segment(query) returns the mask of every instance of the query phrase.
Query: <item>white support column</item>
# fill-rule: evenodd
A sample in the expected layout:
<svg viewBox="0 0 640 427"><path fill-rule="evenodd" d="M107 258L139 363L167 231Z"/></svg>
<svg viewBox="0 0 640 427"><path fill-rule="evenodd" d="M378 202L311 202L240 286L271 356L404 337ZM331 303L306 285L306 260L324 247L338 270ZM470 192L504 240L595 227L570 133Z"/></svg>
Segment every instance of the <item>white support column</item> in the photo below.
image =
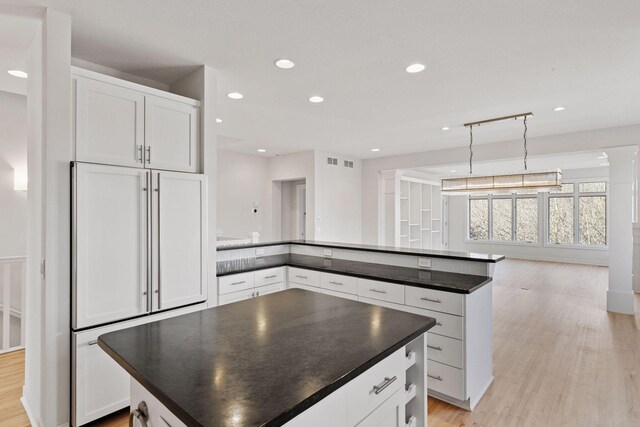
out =
<svg viewBox="0 0 640 427"><path fill-rule="evenodd" d="M626 314L634 314L634 296L632 286L633 236L632 238L634 203L633 193L634 183L634 161L638 147L632 146L610 148L606 150L609 162L609 237L609 287L607 293L607 311Z"/></svg>

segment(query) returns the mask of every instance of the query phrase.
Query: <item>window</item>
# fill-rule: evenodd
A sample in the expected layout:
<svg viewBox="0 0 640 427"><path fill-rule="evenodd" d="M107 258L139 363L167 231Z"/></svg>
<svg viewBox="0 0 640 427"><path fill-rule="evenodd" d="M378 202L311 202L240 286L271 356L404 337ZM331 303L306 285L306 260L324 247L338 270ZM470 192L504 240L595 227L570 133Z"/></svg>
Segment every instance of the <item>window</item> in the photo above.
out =
<svg viewBox="0 0 640 427"><path fill-rule="evenodd" d="M528 193L518 194L501 193L482 197L473 197L469 199L469 240L513 241L533 243L538 241L538 198L537 193Z"/></svg>
<svg viewBox="0 0 640 427"><path fill-rule="evenodd" d="M488 211L488 199L469 199L469 238L473 240L488 240L489 234L489 224L488 220L489 216Z"/></svg>
<svg viewBox="0 0 640 427"><path fill-rule="evenodd" d="M564 197L549 197L548 210L549 214L549 243L560 244L574 244L574 198L569 195Z"/></svg>
<svg viewBox="0 0 640 427"><path fill-rule="evenodd" d="M516 198L516 241L525 242L538 242L538 197L528 197L526 198Z"/></svg>
<svg viewBox="0 0 640 427"><path fill-rule="evenodd" d="M502 198L492 199L492 239L505 241L512 240L513 234L513 202L511 198L506 199Z"/></svg>

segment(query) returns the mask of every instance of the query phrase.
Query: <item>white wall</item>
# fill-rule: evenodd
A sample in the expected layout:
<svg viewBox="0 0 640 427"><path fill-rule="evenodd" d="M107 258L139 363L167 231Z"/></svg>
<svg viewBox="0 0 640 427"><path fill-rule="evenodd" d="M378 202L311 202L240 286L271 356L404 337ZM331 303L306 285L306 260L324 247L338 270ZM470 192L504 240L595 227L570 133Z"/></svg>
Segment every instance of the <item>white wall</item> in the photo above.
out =
<svg viewBox="0 0 640 427"><path fill-rule="evenodd" d="M248 238L254 230L259 232L262 239L271 234L268 219L268 193L270 184L268 163L270 158L220 150L218 150L218 168L217 172L218 204L217 209L218 215L216 228L218 235L225 237ZM258 204L258 213L253 213L254 204Z"/></svg>
<svg viewBox="0 0 640 427"><path fill-rule="evenodd" d="M380 171L398 169L404 169L451 164L455 164L468 160L468 147L459 147L443 150L429 151L407 155L395 156L363 160L362 165L362 243L378 244L378 189ZM640 141L640 125L629 126L580 132L568 134L548 136L529 139L529 155L533 156L598 150L603 151L606 147L629 146L637 145ZM474 147L474 160L479 162L486 161L518 158L522 157L522 146L520 140L478 145Z"/></svg>
<svg viewBox="0 0 640 427"><path fill-rule="evenodd" d="M294 181L286 181L281 183L281 239L285 240L298 239L299 237L299 217L297 193L297 186L306 184L304 180L298 180Z"/></svg>
<svg viewBox="0 0 640 427"><path fill-rule="evenodd" d="M27 101L26 96L0 91L0 257L26 255L27 229L27 191L14 191L14 168L27 168Z"/></svg>

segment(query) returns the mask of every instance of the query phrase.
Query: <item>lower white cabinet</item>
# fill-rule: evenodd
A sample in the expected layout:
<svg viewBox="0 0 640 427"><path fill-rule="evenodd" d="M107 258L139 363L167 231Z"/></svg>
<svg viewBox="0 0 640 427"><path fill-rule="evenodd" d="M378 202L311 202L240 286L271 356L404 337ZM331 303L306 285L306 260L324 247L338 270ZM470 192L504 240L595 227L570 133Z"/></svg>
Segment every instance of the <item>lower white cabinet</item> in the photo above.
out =
<svg viewBox="0 0 640 427"><path fill-rule="evenodd" d="M128 406L130 399L130 375L99 347L97 340L99 336L111 332L204 309L206 309L206 303L188 307L111 325L73 333L72 338L72 422L74 426L83 425Z"/></svg>
<svg viewBox="0 0 640 427"><path fill-rule="evenodd" d="M284 290L286 288L284 280L284 267L277 267L275 268L265 269L252 272L242 273L223 276L218 278L218 305L224 305Z"/></svg>
<svg viewBox="0 0 640 427"><path fill-rule="evenodd" d="M397 390L389 399L379 406L376 410L366 417L363 421L358 424L358 427L378 427L382 426L389 427L405 427L405 393L404 389Z"/></svg>

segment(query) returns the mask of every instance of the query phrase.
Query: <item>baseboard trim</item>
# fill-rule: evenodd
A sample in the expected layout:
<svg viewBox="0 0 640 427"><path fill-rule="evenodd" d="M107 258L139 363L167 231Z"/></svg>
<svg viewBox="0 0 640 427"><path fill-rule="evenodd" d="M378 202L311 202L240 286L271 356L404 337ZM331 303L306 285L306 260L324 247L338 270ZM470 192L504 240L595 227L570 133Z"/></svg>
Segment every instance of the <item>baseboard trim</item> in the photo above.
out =
<svg viewBox="0 0 640 427"><path fill-rule="evenodd" d="M617 313L631 315L635 315L634 298L634 292L631 291L627 292L621 291L609 290L607 292L607 311Z"/></svg>
<svg viewBox="0 0 640 427"><path fill-rule="evenodd" d="M470 403L470 399L463 401L440 393L432 390L428 390L428 395L432 397L450 404L466 410L468 411L472 411Z"/></svg>
<svg viewBox="0 0 640 427"><path fill-rule="evenodd" d="M41 427L42 425L39 419L34 412L32 408L31 401L24 386L23 388L23 394L20 399L22 405L26 413L30 423L34 427Z"/></svg>
<svg viewBox="0 0 640 427"><path fill-rule="evenodd" d="M491 377L484 387L481 390L478 394L478 398L475 400L470 399L470 410L473 411L475 407L479 402L485 394L489 387L490 387L494 380L494 376L491 376Z"/></svg>

